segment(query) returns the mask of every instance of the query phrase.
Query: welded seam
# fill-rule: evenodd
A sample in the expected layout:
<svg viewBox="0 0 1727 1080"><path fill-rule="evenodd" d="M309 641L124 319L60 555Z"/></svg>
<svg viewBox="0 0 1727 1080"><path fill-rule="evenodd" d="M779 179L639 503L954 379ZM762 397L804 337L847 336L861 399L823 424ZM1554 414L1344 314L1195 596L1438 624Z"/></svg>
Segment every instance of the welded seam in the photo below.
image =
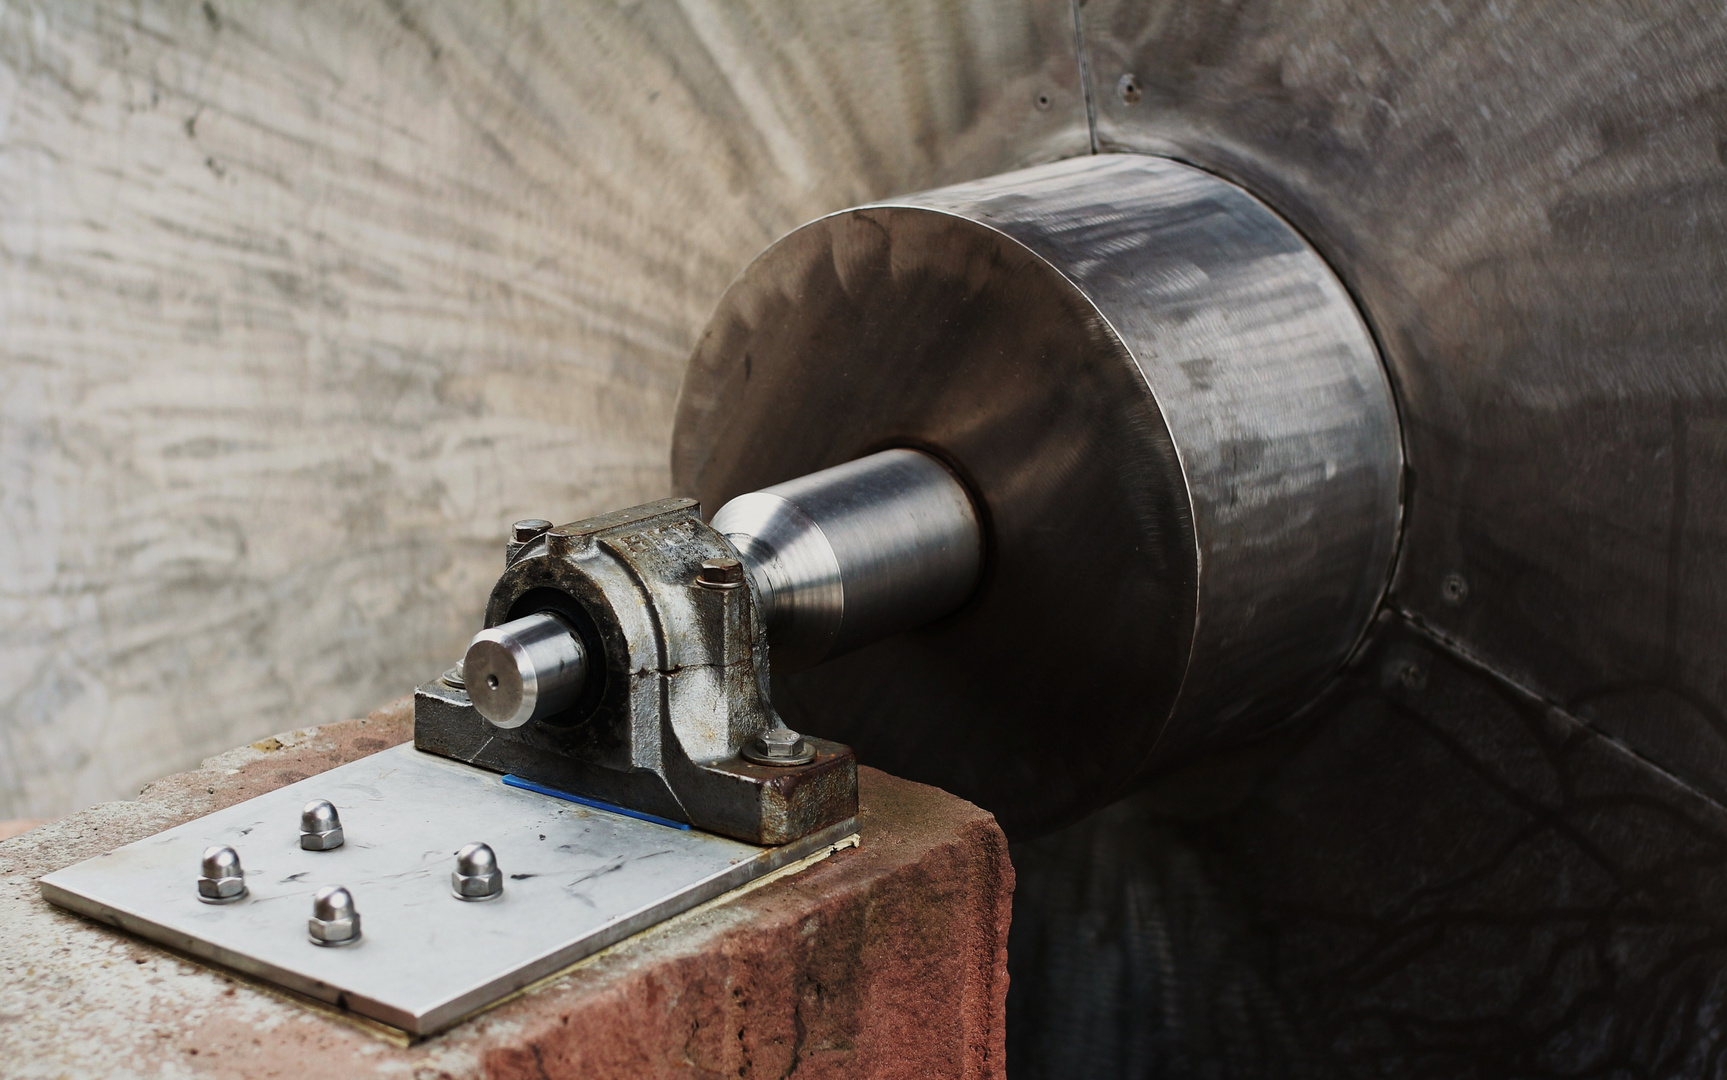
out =
<svg viewBox="0 0 1727 1080"><path fill-rule="evenodd" d="M1080 8L1082 0L1072 0L1072 6L1075 49L1083 100L1085 105L1090 153L1099 154L1099 140L1089 54L1086 47Z"/></svg>
<svg viewBox="0 0 1727 1080"><path fill-rule="evenodd" d="M1601 739L1630 758L1726 816L1727 805L1647 756L1618 737L1586 719L1575 714L1549 695L1540 692L1501 670L1457 639L1438 629L1417 613L1394 604L1388 604L1387 608L1401 618L1406 625L1438 648L1482 675L1547 708Z"/></svg>

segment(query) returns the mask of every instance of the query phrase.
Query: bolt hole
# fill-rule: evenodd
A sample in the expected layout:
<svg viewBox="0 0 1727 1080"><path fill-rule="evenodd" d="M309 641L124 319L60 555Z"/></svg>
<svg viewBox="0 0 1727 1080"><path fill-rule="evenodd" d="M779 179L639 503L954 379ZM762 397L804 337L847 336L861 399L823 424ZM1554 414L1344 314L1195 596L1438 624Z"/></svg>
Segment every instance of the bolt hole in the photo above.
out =
<svg viewBox="0 0 1727 1080"><path fill-rule="evenodd" d="M1419 691L1425 688L1427 681L1427 673L1424 667L1414 661L1403 664L1398 674L1399 680L1405 688L1414 691Z"/></svg>
<svg viewBox="0 0 1727 1080"><path fill-rule="evenodd" d="M1444 601L1451 606L1460 606L1469 596L1469 587L1467 582L1461 575L1453 573L1447 576L1442 583L1441 590Z"/></svg>
<svg viewBox="0 0 1727 1080"><path fill-rule="evenodd" d="M499 688L499 680L496 674L488 674L486 678L487 684L490 689L495 690Z"/></svg>
<svg viewBox="0 0 1727 1080"><path fill-rule="evenodd" d="M1048 93L1039 93L1034 100L1035 108L1040 111L1046 111L1052 106L1052 99Z"/></svg>

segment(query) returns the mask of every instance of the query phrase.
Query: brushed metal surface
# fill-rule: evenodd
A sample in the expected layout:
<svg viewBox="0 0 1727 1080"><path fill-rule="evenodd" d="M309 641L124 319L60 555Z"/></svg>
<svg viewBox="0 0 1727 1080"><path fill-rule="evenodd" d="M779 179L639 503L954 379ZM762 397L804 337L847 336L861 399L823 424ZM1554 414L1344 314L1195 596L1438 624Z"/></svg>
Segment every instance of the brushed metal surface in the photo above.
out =
<svg viewBox="0 0 1727 1080"><path fill-rule="evenodd" d="M586 955L855 834L856 822L845 822L779 848L761 848L694 830L675 829L505 785L498 776L402 745L273 791L47 875L40 880L43 896L61 906L198 957L219 963L415 1034L431 1034ZM320 948L307 939L314 895L325 886L346 886L364 924L360 940L340 948ZM199 902L196 883L201 851L214 843L236 848L246 871L247 896L219 907ZM456 851L473 842L490 846L503 877L503 895L477 904L451 894ZM315 795L339 806L349 839L335 851L305 851L297 843L298 806Z"/></svg>
<svg viewBox="0 0 1727 1080"><path fill-rule="evenodd" d="M713 516L712 525L736 547L750 575L755 598L767 624L774 671L793 671L947 614L964 602L976 586L983 558L983 535L971 497L950 470L927 453L901 448L881 452L731 499Z"/></svg>
<svg viewBox="0 0 1727 1080"><path fill-rule="evenodd" d="M1101 146L1173 155L1235 178L1294 222L1338 268L1376 329L1399 393L1413 483L1393 602L1489 667L1615 736L1720 801L1727 794L1727 287L1727 9L1699 0L1647 0L1635 4L1505 3L1386 4L1367 0L1218 4L1090 0L1079 8ZM1130 105L1116 87L1131 72L1143 91Z"/></svg>
<svg viewBox="0 0 1727 1080"><path fill-rule="evenodd" d="M1134 154L1075 159L849 211L810 223L762 255L725 297L690 365L674 437L674 480L706 504L852 457L882 443L932 446L961 471L989 520L990 563L976 598L952 617L777 681L776 704L794 727L850 742L865 762L948 788L992 810L1013 834L1044 828L1114 800L1150 768L1281 718L1309 698L1353 648L1384 591L1397 531L1401 461L1394 404L1371 339L1339 282L1292 228L1236 186L1174 162Z"/></svg>

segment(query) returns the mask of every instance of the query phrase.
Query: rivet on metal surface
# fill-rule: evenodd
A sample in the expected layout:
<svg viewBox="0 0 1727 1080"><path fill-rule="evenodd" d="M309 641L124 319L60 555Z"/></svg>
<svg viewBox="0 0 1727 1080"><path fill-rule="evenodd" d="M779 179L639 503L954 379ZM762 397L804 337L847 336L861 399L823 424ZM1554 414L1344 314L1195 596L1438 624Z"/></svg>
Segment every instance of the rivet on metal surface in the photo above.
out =
<svg viewBox="0 0 1727 1080"><path fill-rule="evenodd" d="M326 800L319 799L307 803L301 812L300 845L303 849L315 851L333 850L344 844L344 833L336 808Z"/></svg>
<svg viewBox="0 0 1727 1080"><path fill-rule="evenodd" d="M493 850L485 843L469 843L456 852L456 867L451 876L452 893L459 899L466 901L480 901L494 899L502 895L503 881Z"/></svg>
<svg viewBox="0 0 1727 1080"><path fill-rule="evenodd" d="M1118 95L1123 103L1130 105L1136 104L1141 100L1143 93L1142 87L1136 75L1132 73L1127 73L1122 75L1117 85Z"/></svg>
<svg viewBox="0 0 1727 1080"><path fill-rule="evenodd" d="M1445 577L1441 586L1442 597L1447 604L1453 606L1460 606L1469 596L1469 587L1467 581L1460 574L1452 573Z"/></svg>
<svg viewBox="0 0 1727 1080"><path fill-rule="evenodd" d="M1400 666L1398 673L1399 681L1406 689L1419 692L1426 687L1428 675L1424 666L1414 661L1409 661Z"/></svg>
<svg viewBox="0 0 1727 1080"><path fill-rule="evenodd" d="M702 562L695 583L706 588L726 590L737 588L745 582L745 572L742 564L738 559L727 557L708 558Z"/></svg>
<svg viewBox="0 0 1727 1080"><path fill-rule="evenodd" d="M308 921L308 934L313 943L322 946L341 946L357 942L361 936L361 921L350 891L342 886L324 886L314 895L312 916Z"/></svg>
<svg viewBox="0 0 1727 1080"><path fill-rule="evenodd" d="M213 904L224 904L234 902L246 896L247 888L243 879L243 871L238 854L233 847L220 845L207 848L203 853L201 863L201 873L197 883L198 897L202 902Z"/></svg>
<svg viewBox="0 0 1727 1080"><path fill-rule="evenodd" d="M773 727L744 743L741 753L744 758L754 763L777 766L794 766L808 764L816 758L814 748L796 732L786 727Z"/></svg>

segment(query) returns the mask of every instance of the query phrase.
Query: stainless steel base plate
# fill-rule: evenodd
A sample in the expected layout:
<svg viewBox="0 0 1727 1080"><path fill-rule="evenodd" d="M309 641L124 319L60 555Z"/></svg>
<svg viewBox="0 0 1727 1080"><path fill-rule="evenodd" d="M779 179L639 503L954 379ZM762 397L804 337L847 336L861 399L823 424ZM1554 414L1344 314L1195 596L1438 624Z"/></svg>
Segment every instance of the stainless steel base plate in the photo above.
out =
<svg viewBox="0 0 1727 1080"><path fill-rule="evenodd" d="M777 848L764 849L693 830L679 830L507 786L500 776L401 746L312 777L48 875L40 883L45 899L67 909L419 1035L430 1034L614 942L854 835L853 820ZM362 918L363 937L351 948L320 948L307 938L313 893L326 884L347 886ZM456 850L473 841L491 845L504 876L504 894L487 903L466 903L452 895L450 877ZM196 885L202 851L220 843L238 850L249 892L240 902L221 906L199 903ZM299 846L300 807L318 797L339 808L346 844L330 851L306 851Z"/></svg>

